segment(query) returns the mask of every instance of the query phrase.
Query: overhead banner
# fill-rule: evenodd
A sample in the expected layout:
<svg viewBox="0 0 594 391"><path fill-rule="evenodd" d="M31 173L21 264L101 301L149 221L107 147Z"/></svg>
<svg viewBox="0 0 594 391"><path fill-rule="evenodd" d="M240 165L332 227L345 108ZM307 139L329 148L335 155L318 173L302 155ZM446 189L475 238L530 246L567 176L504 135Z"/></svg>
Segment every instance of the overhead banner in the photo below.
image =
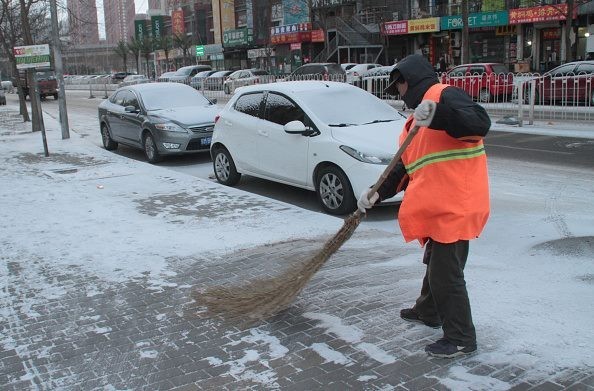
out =
<svg viewBox="0 0 594 391"><path fill-rule="evenodd" d="M174 10L176 11L172 11L171 17L172 29L172 34L175 35L181 35L185 34L185 30L184 11L182 10Z"/></svg>
<svg viewBox="0 0 594 391"><path fill-rule="evenodd" d="M408 21L404 20L405 21L396 21L386 22L381 25L381 33L384 35L399 35L408 34Z"/></svg>
<svg viewBox="0 0 594 391"><path fill-rule="evenodd" d="M155 16L151 16L152 33L152 37L156 39L160 39L162 35L163 23L163 16L161 15L157 15Z"/></svg>
<svg viewBox="0 0 594 391"><path fill-rule="evenodd" d="M134 21L135 29L135 37L137 41L142 41L145 39L143 38L148 38L148 35L146 31L146 25L145 20L136 20Z"/></svg>

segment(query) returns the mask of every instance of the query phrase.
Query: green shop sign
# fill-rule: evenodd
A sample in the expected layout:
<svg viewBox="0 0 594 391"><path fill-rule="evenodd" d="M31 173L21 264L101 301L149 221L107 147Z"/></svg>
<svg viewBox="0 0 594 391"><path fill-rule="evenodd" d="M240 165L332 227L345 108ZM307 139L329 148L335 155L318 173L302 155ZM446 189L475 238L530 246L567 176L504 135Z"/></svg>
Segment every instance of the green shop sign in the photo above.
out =
<svg viewBox="0 0 594 391"><path fill-rule="evenodd" d="M508 25L509 17L508 11L497 11L491 12L470 13L468 19L468 24L469 28L486 27ZM463 27L461 15L456 16L445 16L440 18L440 30L461 30Z"/></svg>
<svg viewBox="0 0 594 391"><path fill-rule="evenodd" d="M228 30L223 33L223 46L228 47L245 46L253 44L253 34L252 29L245 27L237 29Z"/></svg>

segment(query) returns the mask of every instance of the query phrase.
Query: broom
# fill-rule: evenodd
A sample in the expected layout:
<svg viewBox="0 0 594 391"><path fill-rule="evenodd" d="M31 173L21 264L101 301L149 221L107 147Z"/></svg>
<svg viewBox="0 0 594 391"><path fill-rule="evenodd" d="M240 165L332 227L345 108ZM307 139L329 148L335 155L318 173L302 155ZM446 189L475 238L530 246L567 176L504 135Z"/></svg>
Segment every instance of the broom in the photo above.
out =
<svg viewBox="0 0 594 391"><path fill-rule="evenodd" d="M272 278L255 280L241 286L214 286L201 293L197 293L195 297L198 304L206 307L206 315L221 315L228 319L258 320L267 318L286 308L296 297L312 277L325 263L353 234L360 222L363 215L359 209L345 219L342 227L336 234L325 243L321 250L310 259L301 265L293 266L280 275ZM380 187L399 160L401 156L419 130L419 126L414 125L393 158L369 193L373 195Z"/></svg>

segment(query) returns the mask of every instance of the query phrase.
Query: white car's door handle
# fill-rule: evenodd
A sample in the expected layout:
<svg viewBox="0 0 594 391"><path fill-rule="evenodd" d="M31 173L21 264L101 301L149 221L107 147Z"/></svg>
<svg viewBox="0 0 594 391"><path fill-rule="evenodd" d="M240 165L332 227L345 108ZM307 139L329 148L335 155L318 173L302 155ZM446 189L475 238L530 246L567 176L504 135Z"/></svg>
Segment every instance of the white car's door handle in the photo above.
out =
<svg viewBox="0 0 594 391"><path fill-rule="evenodd" d="M264 130L258 130L258 134L262 136L266 137L268 136L268 132Z"/></svg>

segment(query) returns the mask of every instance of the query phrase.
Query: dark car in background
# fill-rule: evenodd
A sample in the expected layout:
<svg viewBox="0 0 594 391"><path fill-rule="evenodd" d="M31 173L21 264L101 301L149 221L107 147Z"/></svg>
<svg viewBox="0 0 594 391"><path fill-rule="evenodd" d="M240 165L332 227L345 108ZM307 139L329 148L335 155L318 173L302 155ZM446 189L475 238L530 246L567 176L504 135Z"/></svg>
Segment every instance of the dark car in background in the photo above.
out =
<svg viewBox="0 0 594 391"><path fill-rule="evenodd" d="M309 63L299 67L288 76L286 80L288 81L307 80L321 80L342 81L346 81L346 73L339 63Z"/></svg>
<svg viewBox="0 0 594 391"><path fill-rule="evenodd" d="M118 83L123 81L126 77L130 75L134 75L134 73L128 72L117 72L113 74L112 74L111 78L113 83Z"/></svg>
<svg viewBox="0 0 594 391"><path fill-rule="evenodd" d="M543 74L542 76L530 79L523 83L524 89L524 98L527 103L530 99L530 89L533 84L535 88L535 95L534 102L538 104L559 103L563 103L577 104L582 103L589 106L594 106L594 61L576 61L561 65Z"/></svg>
<svg viewBox="0 0 594 391"><path fill-rule="evenodd" d="M462 64L441 75L441 82L461 88L475 100L482 102L501 101L511 100L514 90L513 75L505 64L497 63L474 63L472 64Z"/></svg>
<svg viewBox="0 0 594 391"><path fill-rule="evenodd" d="M211 66L207 65L193 65L189 66L186 66L178 69L173 75L169 77L169 82L175 82L187 84L191 84L190 83L191 78L199 72L207 70L211 70Z"/></svg>
<svg viewBox="0 0 594 391"><path fill-rule="evenodd" d="M208 71L203 71L199 72L194 76L191 78L190 82L190 86L191 86L196 89L202 89L204 80L209 76L218 71L215 70L206 70Z"/></svg>
<svg viewBox="0 0 594 391"><path fill-rule="evenodd" d="M222 70L214 73L204 79L203 84L203 89L213 91L223 91L224 83L228 76L235 71L229 70Z"/></svg>
<svg viewBox="0 0 594 391"><path fill-rule="evenodd" d="M143 150L147 159L151 164L161 160L163 156L195 153L209 150L215 118L220 110L213 101L208 100L202 94L191 87L181 83L168 83L148 83L119 88L110 98L103 101L98 108L98 113L103 146L108 150L116 150L119 143Z"/></svg>

